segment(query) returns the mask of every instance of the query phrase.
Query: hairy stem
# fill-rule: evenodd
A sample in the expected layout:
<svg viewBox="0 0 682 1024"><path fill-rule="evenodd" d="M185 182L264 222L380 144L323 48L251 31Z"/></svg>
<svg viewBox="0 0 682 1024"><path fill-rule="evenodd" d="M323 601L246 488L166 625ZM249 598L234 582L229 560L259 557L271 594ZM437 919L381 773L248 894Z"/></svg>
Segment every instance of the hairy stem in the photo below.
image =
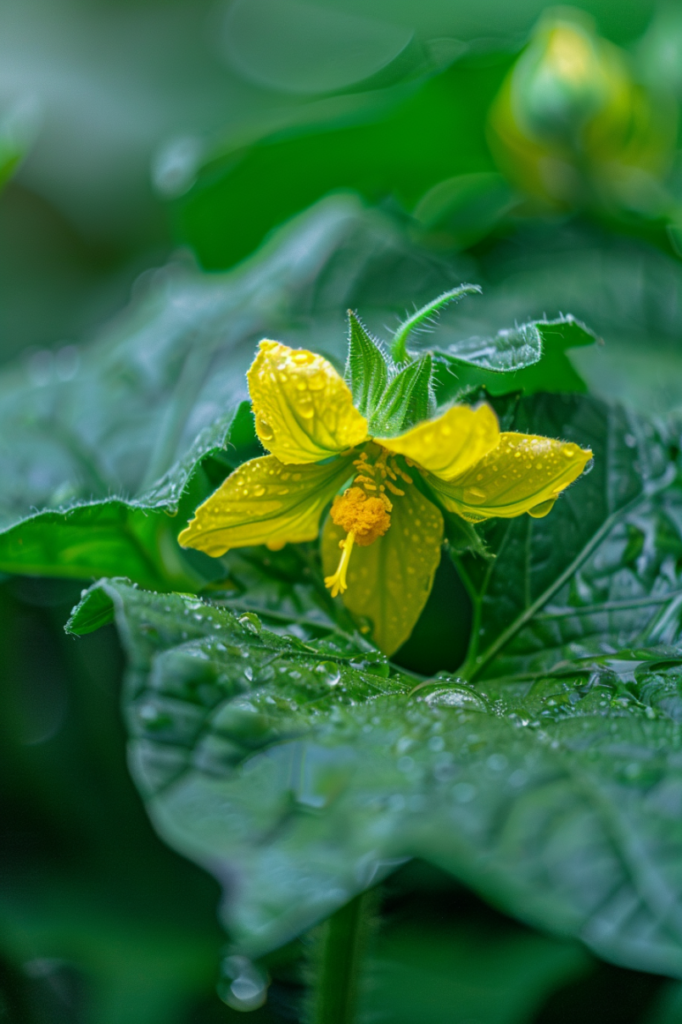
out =
<svg viewBox="0 0 682 1024"><path fill-rule="evenodd" d="M356 897L330 917L324 924L315 963L316 970L310 1019L312 1024L352 1024L356 1021L360 971L368 934L372 907L374 903L374 895L372 891Z"/></svg>
<svg viewBox="0 0 682 1024"><path fill-rule="evenodd" d="M477 294L482 290L476 285L465 284L444 293L422 307L400 325L394 335L391 345L391 353L395 363L401 363L407 361L407 352L406 345L408 336L422 324L452 302L457 300L468 294Z"/></svg>

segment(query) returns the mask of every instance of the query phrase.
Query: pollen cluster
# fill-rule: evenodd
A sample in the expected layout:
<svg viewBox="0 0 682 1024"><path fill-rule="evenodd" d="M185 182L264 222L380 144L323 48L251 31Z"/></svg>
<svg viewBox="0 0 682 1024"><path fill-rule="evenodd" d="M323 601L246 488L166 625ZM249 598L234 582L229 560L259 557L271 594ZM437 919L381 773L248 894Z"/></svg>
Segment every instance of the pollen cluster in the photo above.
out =
<svg viewBox="0 0 682 1024"><path fill-rule="evenodd" d="M361 546L367 546L386 533L390 526L391 503L384 493L379 496L368 496L361 487L353 486L335 498L330 513L333 522L349 534L354 533L355 543Z"/></svg>

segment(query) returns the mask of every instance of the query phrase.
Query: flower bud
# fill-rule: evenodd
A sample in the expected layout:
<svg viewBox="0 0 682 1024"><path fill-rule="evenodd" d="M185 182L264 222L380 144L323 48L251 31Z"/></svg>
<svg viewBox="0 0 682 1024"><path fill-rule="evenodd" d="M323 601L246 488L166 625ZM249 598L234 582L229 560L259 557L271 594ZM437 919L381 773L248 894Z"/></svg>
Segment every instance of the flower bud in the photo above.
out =
<svg viewBox="0 0 682 1024"><path fill-rule="evenodd" d="M596 34L590 20L580 12L564 9L543 16L530 41L508 75L492 107L489 120L489 139L496 157L508 176L525 190L555 208L611 204L645 209L660 192L655 185L670 164L676 131L676 107L671 97L655 96L634 79L626 53Z"/></svg>

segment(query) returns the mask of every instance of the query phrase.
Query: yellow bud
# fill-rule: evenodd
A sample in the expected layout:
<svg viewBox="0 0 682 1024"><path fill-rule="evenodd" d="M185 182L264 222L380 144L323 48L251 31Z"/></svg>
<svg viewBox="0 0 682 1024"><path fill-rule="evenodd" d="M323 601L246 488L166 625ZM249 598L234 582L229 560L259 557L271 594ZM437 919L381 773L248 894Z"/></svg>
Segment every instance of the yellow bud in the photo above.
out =
<svg viewBox="0 0 682 1024"><path fill-rule="evenodd" d="M645 210L661 196L656 182L668 168L673 155L677 113L672 97L653 96L633 75L626 53L597 35L590 19L579 11L564 9L542 17L529 43L506 78L489 114L489 139L497 160L509 176L523 189L556 208L611 204Z"/></svg>

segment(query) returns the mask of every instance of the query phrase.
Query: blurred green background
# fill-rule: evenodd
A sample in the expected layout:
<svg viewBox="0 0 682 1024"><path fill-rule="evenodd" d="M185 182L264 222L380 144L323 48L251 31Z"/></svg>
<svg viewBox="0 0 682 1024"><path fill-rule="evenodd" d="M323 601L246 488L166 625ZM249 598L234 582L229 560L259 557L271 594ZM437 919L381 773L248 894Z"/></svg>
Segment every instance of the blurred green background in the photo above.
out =
<svg viewBox="0 0 682 1024"><path fill-rule="evenodd" d="M412 259L485 289L446 321L454 336L483 335L531 318L571 313L585 320L606 342L574 357L593 391L651 412L665 413L682 405L682 267L678 237L682 184L676 108L682 93L682 6L627 0L578 4L592 22L566 11L545 15L582 33L594 64L534 28L546 7L536 0L391 0L234 0L230 2L143 0L0 0L0 175L9 179L0 198L0 363L40 366L45 353L86 345L127 302L140 275L185 250L207 273L235 266L289 218L330 193L351 191L389 220ZM128 777L118 699L123 660L112 629L76 641L61 630L81 585L8 577L0 582L1 743L0 1020L20 1024L207 1024L238 1019L242 1010L219 971L227 939L216 922L216 882L158 841ZM682 989L673 981L601 963L577 945L535 933L490 909L436 870L413 863L386 883L363 996L363 1020L434 1024L672 1024L682 1020ZM299 1021L306 974L306 937L269 957L270 998L250 1015L255 1022ZM426 671L456 667L458 652L440 644L455 599L445 569L402 661ZM400 316L418 299L387 274L375 252L370 317ZM289 331L329 331L329 304L311 302ZM523 51L528 73L509 100L499 100ZM553 52L567 92L553 96L544 65ZM358 267L368 266L368 252L357 252ZM621 48L615 58L600 36ZM545 183L569 182L557 193Z"/></svg>

